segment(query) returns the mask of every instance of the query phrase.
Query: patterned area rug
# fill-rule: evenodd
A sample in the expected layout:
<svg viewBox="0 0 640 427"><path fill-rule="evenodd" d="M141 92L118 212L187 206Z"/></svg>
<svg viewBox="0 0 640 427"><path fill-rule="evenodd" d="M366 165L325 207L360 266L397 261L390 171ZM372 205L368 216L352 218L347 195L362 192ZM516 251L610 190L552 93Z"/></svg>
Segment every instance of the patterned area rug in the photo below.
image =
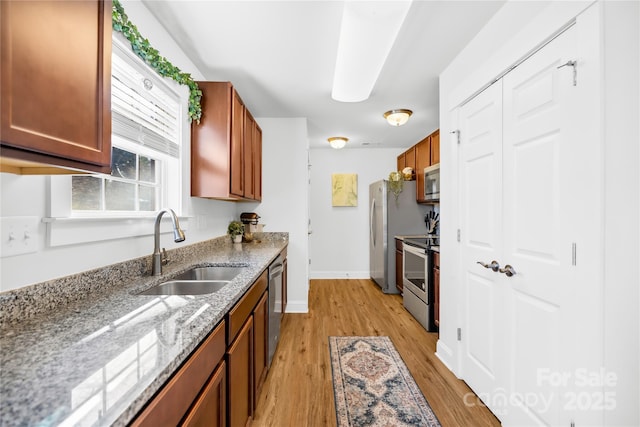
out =
<svg viewBox="0 0 640 427"><path fill-rule="evenodd" d="M385 336L371 337L329 337L335 401L338 427L355 426L418 426L441 427L439 422L389 338Z"/></svg>

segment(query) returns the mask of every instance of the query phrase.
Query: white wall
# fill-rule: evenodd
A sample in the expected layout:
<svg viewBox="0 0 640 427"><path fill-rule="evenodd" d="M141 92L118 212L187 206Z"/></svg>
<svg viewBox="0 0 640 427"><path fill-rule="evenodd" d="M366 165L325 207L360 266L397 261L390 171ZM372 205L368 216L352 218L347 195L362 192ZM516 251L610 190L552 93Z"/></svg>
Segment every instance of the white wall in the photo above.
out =
<svg viewBox="0 0 640 427"><path fill-rule="evenodd" d="M380 179L386 179L391 171L397 170L397 157L405 149L378 149L374 148L352 149L347 147L341 150L327 149L312 149L310 153L311 169L310 173L311 181L310 185L311 191L310 209L312 234L310 236L311 278L369 278L369 213L368 209L369 197L369 184ZM335 173L356 173L358 182L358 207L333 207L331 203L331 175Z"/></svg>
<svg viewBox="0 0 640 427"><path fill-rule="evenodd" d="M593 313L600 318L604 328L602 347L603 370L617 374L618 382L614 388L616 409L604 412L605 426L639 426L640 341L638 248L640 183L638 175L640 124L638 79L640 75L640 15L638 2L603 1L596 4L602 20L600 27L594 25L594 32L601 35L602 61L602 144L603 192L593 200L604 199L601 224L594 224L594 234L604 241L603 253L604 265L602 313ZM440 76L440 126L442 135L448 135L452 128L449 120L450 110L578 14L593 2L508 2L480 33ZM460 354L456 331L461 325L461 314L458 310L461 293L457 271L458 244L456 240L457 182L453 167L456 157L455 143L444 138L441 142L441 168L442 186L441 213L441 299L440 332L437 354L455 373L459 372Z"/></svg>
<svg viewBox="0 0 640 427"><path fill-rule="evenodd" d="M306 118L255 118L263 132L263 164L262 183L263 201L259 204L253 203L239 204L238 210L257 212L261 217L260 222L266 224L264 231L289 232L288 259L288 297L287 312L308 312L308 247L307 228L308 214L307 201L308 197L307 174L308 138Z"/></svg>

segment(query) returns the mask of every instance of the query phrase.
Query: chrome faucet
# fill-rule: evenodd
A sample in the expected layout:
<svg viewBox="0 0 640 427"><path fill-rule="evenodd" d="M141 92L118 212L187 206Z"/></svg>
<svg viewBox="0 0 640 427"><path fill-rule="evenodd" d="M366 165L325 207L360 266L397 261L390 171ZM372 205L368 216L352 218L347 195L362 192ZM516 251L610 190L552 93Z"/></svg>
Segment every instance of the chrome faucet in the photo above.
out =
<svg viewBox="0 0 640 427"><path fill-rule="evenodd" d="M185 240L185 235L179 224L178 218L173 210L166 208L158 212L155 222L154 235L154 249L152 263L152 275L157 276L162 274L162 265L169 261L166 258L166 252L163 247L163 254L160 250L160 225L161 219L164 213L169 213L173 224L174 240L177 243Z"/></svg>

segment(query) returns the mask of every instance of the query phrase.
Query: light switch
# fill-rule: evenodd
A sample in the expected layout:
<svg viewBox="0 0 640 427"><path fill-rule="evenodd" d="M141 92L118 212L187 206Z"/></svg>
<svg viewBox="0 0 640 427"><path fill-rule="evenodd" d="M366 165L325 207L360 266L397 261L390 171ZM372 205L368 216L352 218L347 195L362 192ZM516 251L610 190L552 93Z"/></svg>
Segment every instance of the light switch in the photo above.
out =
<svg viewBox="0 0 640 427"><path fill-rule="evenodd" d="M0 218L0 234L1 240L0 253L0 257L5 257L37 252L38 229L39 217L33 216L28 216L24 217L4 217Z"/></svg>

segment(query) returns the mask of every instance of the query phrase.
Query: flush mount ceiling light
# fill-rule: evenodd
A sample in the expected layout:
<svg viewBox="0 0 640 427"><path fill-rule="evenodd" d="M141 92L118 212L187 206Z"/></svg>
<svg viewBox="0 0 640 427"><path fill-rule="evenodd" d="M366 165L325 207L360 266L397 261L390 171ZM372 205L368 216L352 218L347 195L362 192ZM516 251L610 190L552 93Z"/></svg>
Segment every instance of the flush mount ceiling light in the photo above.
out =
<svg viewBox="0 0 640 427"><path fill-rule="evenodd" d="M327 139L332 148L336 149L340 149L344 147L348 141L348 138L344 137L331 137Z"/></svg>
<svg viewBox="0 0 640 427"><path fill-rule="evenodd" d="M383 114L384 117L390 125L395 126L399 126L403 125L408 121L410 116L412 115L412 111L407 109L397 109L388 111Z"/></svg>
<svg viewBox="0 0 640 427"><path fill-rule="evenodd" d="M369 96L406 17L412 2L408 1L382 1L378 2L362 1L346 1L343 12L334 77L332 92L332 98L337 101L344 102L358 102L366 100Z"/></svg>

